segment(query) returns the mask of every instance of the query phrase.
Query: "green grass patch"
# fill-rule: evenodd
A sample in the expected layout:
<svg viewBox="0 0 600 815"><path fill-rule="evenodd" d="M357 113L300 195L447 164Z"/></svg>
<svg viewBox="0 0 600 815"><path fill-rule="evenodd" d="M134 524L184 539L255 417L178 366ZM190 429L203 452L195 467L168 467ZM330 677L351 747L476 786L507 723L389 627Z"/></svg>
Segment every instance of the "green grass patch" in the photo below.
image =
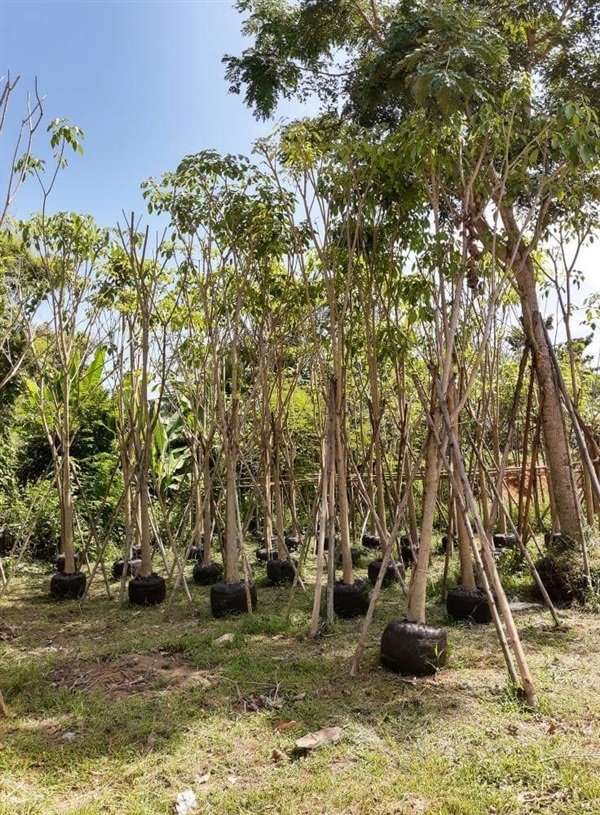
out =
<svg viewBox="0 0 600 815"><path fill-rule="evenodd" d="M18 629L18 638L0 645L0 687L14 717L0 721L0 815L166 815L173 812L177 792L193 788L202 811L214 814L357 815L490 815L532 815L549 812L565 815L600 812L600 620L587 610L575 608L563 613L565 628L557 631L543 609L520 614L517 620L540 700L539 709L531 712L509 686L493 626L449 625L450 656L447 667L436 677L413 680L386 673L378 664L378 640L387 620L404 616L404 600L398 586L384 590L375 614L359 679L350 679L349 669L361 621L340 621L315 640L308 636L313 589L298 593L290 621L286 622L287 588L260 588L258 613L217 621L209 617L208 590L192 586L193 604L178 596L170 608L119 608L98 583L85 603L54 603L46 594L47 575L30 568L17 579L2 607L2 620ZM329 724L344 727L343 739L305 756L294 755L295 739ZM432 588L427 613L432 624L447 624L445 612ZM515 591L526 579L514 574ZM289 758L275 760L279 750Z"/></svg>

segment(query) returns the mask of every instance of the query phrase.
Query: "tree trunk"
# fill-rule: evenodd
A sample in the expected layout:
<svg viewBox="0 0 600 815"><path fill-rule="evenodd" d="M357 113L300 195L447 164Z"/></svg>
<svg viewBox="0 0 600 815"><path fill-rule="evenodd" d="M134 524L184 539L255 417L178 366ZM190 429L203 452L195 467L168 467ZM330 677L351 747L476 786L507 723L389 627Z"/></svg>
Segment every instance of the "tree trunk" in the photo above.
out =
<svg viewBox="0 0 600 815"><path fill-rule="evenodd" d="M271 413L273 444L273 489L275 501L276 526L277 536L277 547L278 559L282 560L286 559L285 540L285 527L284 510L281 477L281 467L280 448L281 430L279 416L276 420L274 413Z"/></svg>
<svg viewBox="0 0 600 815"><path fill-rule="evenodd" d="M341 377L336 377L333 381L332 385L335 397L334 427L335 437L335 463L337 475L340 531L340 545L342 561L342 579L345 584L354 584L354 578L351 557L351 549L347 484L346 459L343 432L344 390L342 386ZM331 557L333 556L334 548L333 541L329 541Z"/></svg>
<svg viewBox="0 0 600 815"><path fill-rule="evenodd" d="M140 390L140 403L138 432L140 455L138 463L138 492L140 527L140 541L142 552L141 558L140 577L146 578L152 575L152 567L150 509L149 487L148 489L151 446L151 425L148 395L148 378L150 331L149 324L150 316L148 303L144 302L143 306L144 312L142 319L142 364Z"/></svg>
<svg viewBox="0 0 600 815"><path fill-rule="evenodd" d="M204 518L203 525L204 529L203 550L203 563L205 566L211 564L212 554L212 507L211 503L212 497L212 481L210 465L210 447L208 442L205 442L203 450L203 469L204 497L203 514Z"/></svg>
<svg viewBox="0 0 600 815"><path fill-rule="evenodd" d="M227 583L240 583L237 537L236 491L237 487L236 474L236 463L237 457L235 453L233 444L228 444L226 451L226 530L225 553L225 579Z"/></svg>
<svg viewBox="0 0 600 815"><path fill-rule="evenodd" d="M203 503L201 491L201 482L200 443L196 438L192 438L191 443L192 458L191 456L192 472L193 518L193 528L192 541L193 545L199 548L202 547L203 535Z"/></svg>
<svg viewBox="0 0 600 815"><path fill-rule="evenodd" d="M61 536L63 553L65 557L64 571L68 574L75 573L74 544L74 525L72 495L70 480L70 457L68 431L63 431L61 464L61 488L60 492L61 502Z"/></svg>
<svg viewBox="0 0 600 815"><path fill-rule="evenodd" d="M454 497L458 546L460 563L461 585L465 591L473 592L477 589L473 570L471 551L471 534L467 525L469 521L461 509L461 505L466 507L462 485L458 480L456 490L452 490ZM457 439L460 438L459 421L459 416L453 416L457 400L456 387L454 379L451 380L448 393L448 412L453 418L453 431Z"/></svg>
<svg viewBox="0 0 600 815"><path fill-rule="evenodd" d="M428 569L435 512L441 468L439 455L434 435L430 431L426 448L426 458L423 491L423 504L421 532L417 562L413 569L408 601L407 618L409 622L426 623L426 593ZM437 415L433 418L436 426L440 423Z"/></svg>
<svg viewBox="0 0 600 815"><path fill-rule="evenodd" d="M540 395L540 416L551 491L554 501L561 533L581 543L582 535L578 505L570 469L568 450L568 442L562 415L560 391L554 377L548 347L538 303L533 262L529 256L524 258L517 256L516 266L516 278L522 306L522 316L525 333L532 351L532 358Z"/></svg>

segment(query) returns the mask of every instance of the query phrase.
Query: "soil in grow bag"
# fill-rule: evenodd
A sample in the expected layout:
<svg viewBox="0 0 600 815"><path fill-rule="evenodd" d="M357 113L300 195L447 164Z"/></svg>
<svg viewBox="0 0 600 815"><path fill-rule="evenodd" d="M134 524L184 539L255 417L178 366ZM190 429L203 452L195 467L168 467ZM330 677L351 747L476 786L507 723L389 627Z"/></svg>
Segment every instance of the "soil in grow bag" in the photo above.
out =
<svg viewBox="0 0 600 815"><path fill-rule="evenodd" d="M407 536L401 536L400 541L400 551L403 563L406 568L412 566L415 561L412 550L410 538ZM419 547L415 546L415 557L417 556Z"/></svg>
<svg viewBox="0 0 600 815"><path fill-rule="evenodd" d="M56 557L55 564L58 572L65 572L65 554L60 554ZM79 553L75 553L74 560L75 572L79 571L81 563L81 559Z"/></svg>
<svg viewBox="0 0 600 815"><path fill-rule="evenodd" d="M380 549L380 540L379 536L372 534L364 534L362 537L362 546L367 549Z"/></svg>
<svg viewBox="0 0 600 815"><path fill-rule="evenodd" d="M139 575L131 579L128 585L129 600L132 604L141 605L157 605L163 602L166 596L166 582L164 578L156 573L152 573L149 577L143 577Z"/></svg>
<svg viewBox="0 0 600 815"><path fill-rule="evenodd" d="M212 585L210 592L211 610L213 617L219 618L238 613L243 613L248 611L246 588L244 581L230 584L231 583L220 582ZM255 610L257 603L257 594L255 584L251 581L249 585L252 609Z"/></svg>
<svg viewBox="0 0 600 815"><path fill-rule="evenodd" d="M481 588L474 591L466 591L460 587L456 587L448 592L446 603L448 616L452 619L457 621L466 620L471 620L476 623L481 624L486 624L492 621L491 611L485 594Z"/></svg>
<svg viewBox="0 0 600 815"><path fill-rule="evenodd" d="M193 570L193 579L196 584L201 585L212 585L221 581L223 576L223 568L221 564L215 563L211 563L207 565L200 563L196 563Z"/></svg>
<svg viewBox="0 0 600 815"><path fill-rule="evenodd" d="M386 668L392 671L407 675L422 675L433 674L445 664L447 652L447 632L443 629L436 628L422 624L405 621L392 621L386 627L382 635L380 663Z"/></svg>
<svg viewBox="0 0 600 815"><path fill-rule="evenodd" d="M269 560L275 560L278 556L277 549L275 548L268 550L264 547L260 547L256 549L256 556L257 560L261 563L265 563Z"/></svg>
<svg viewBox="0 0 600 815"><path fill-rule="evenodd" d="M345 619L363 615L367 613L370 598L368 584L363 580L357 580L352 584L346 584L342 581L337 581L334 585L333 602L335 615Z"/></svg>
<svg viewBox="0 0 600 815"><path fill-rule="evenodd" d="M292 583L295 576L295 572L291 562L286 559L276 559L268 562L267 565L267 579L274 585L278 585L284 583ZM293 564L298 565L296 559Z"/></svg>
<svg viewBox="0 0 600 815"><path fill-rule="evenodd" d="M300 542L299 537L293 535L285 536L285 544L289 552L293 552L298 550Z"/></svg>
<svg viewBox="0 0 600 815"><path fill-rule="evenodd" d="M362 556L362 550L356 547L351 547L351 561L353 566L357 566ZM341 568L342 562L342 556L339 550L336 555L336 566Z"/></svg>
<svg viewBox="0 0 600 815"><path fill-rule="evenodd" d="M58 599L77 599L83 596L86 586L86 576L82 571L77 571L70 574L62 572L58 572L53 575L50 584L50 592L52 596Z"/></svg>
<svg viewBox="0 0 600 815"><path fill-rule="evenodd" d="M128 560L127 569L127 576L132 576L134 577L138 575L141 567L141 558L137 558ZM125 564L124 558L119 558L113 563L112 570L112 575L115 580L119 580L122 578Z"/></svg>
<svg viewBox="0 0 600 815"><path fill-rule="evenodd" d="M535 565L541 579L552 602L558 605L568 607L575 601L584 601L586 591L586 580L582 564L577 554L563 554L551 552L536 561ZM541 596L536 583L535 590Z"/></svg>
<svg viewBox="0 0 600 815"><path fill-rule="evenodd" d="M376 584L379 573L381 567L382 559L377 559L370 562L368 566L368 575L369 581L372 586ZM398 581L395 569L391 563L387 565L382 585L386 587Z"/></svg>
<svg viewBox="0 0 600 815"><path fill-rule="evenodd" d="M512 534L497 533L493 535L493 541L494 547L499 549L512 548L516 547L516 537Z"/></svg>

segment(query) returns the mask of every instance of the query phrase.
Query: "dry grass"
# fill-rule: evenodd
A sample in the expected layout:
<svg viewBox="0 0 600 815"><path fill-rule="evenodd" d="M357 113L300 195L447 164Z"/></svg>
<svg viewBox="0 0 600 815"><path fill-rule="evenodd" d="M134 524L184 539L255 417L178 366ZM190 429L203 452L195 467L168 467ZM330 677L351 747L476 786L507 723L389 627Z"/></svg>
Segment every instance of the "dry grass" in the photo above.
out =
<svg viewBox="0 0 600 815"><path fill-rule="evenodd" d="M402 617L404 601L397 587L386 589L376 615L360 679L351 680L347 674L360 622L338 622L333 631L317 640L306 638L311 596L300 596L289 627L283 621L287 590L259 586L259 614L215 622L210 616L207 589L193 588L194 606L177 599L167 617L164 609L120 609L96 587L87 603L55 603L46 595L46 576L35 570L20 575L1 611L2 623L16 629L17 637L0 643L0 687L15 718L0 722L0 814L155 815L172 812L177 792L193 788L203 812L302 815L421 814L512 815L600 813L600 619L579 608L564 613L564 630L555 631L546 612L520 613L518 621L541 701L539 711L526 710L507 686L504 668L492 627L453 626L450 630L451 652L448 667L435 678L407 680L385 672L378 667L378 639L387 619ZM326 725L343 725L345 738L304 757L294 756L293 743L299 736ZM429 612L432 623L445 623L444 610L433 604ZM228 631L233 641L219 646L214 641Z"/></svg>

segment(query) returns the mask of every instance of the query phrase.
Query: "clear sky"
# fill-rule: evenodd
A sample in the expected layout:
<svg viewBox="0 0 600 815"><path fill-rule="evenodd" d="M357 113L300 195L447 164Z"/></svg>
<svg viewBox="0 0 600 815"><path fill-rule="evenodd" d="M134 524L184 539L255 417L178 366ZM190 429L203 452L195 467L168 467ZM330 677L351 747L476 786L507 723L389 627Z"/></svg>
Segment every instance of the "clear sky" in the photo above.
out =
<svg viewBox="0 0 600 815"><path fill-rule="evenodd" d="M139 187L142 180L174 168L183 156L210 147L223 152L249 152L253 141L270 130L273 124L256 122L240 96L229 95L221 57L226 53L239 53L244 46L240 31L241 18L228 0L0 0L0 73L20 74L20 95L12 101L11 122L15 123L22 113L26 90L31 89L37 76L49 118L64 116L85 129L84 158L73 156L68 169L60 177L49 204L52 210L70 209L93 214L102 224L111 225L125 212L144 210ZM31 182L22 192L13 211L21 216L39 208L39 192ZM12 130L9 125L3 138L4 163L9 147ZM281 113L298 113L300 108L287 107Z"/></svg>

